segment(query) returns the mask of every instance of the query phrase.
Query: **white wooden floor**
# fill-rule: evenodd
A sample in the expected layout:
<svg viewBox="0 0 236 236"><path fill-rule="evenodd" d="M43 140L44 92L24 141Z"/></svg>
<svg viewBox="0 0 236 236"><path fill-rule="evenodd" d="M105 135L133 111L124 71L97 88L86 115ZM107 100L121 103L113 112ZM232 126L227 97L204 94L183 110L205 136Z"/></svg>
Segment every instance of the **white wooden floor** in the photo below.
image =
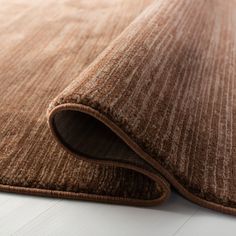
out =
<svg viewBox="0 0 236 236"><path fill-rule="evenodd" d="M78 201L55 199L28 196L4 193L0 193L0 235L22 235L24 236L31 235L35 236L40 235L63 235L70 236L74 235L89 236L124 236L128 235L143 236L167 236L186 236L193 235L236 236L236 217L226 215L202 208L185 200L175 193L167 203L161 206L148 208L133 207Z"/></svg>

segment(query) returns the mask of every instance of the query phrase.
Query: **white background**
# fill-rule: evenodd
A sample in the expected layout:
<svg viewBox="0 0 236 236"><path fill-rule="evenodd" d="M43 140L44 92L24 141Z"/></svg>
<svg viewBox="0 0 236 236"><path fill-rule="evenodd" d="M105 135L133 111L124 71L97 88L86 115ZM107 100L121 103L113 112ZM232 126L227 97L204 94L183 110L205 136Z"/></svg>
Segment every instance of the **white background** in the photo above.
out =
<svg viewBox="0 0 236 236"><path fill-rule="evenodd" d="M236 236L236 217L222 214L198 206L180 197L177 193L173 193L169 201L160 206L152 207L134 207L79 201L47 198L5 193L0 193L0 235L20 235L27 236L48 235L69 236L73 235L90 236L153 236L167 236L192 236L196 235L217 236Z"/></svg>

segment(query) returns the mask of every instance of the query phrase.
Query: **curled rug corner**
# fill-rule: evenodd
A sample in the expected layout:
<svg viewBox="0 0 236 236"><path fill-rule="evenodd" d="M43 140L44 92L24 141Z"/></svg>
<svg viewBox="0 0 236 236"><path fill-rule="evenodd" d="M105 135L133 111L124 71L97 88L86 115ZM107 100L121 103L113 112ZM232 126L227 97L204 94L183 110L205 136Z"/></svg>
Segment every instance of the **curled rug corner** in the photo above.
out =
<svg viewBox="0 0 236 236"><path fill-rule="evenodd" d="M177 1L157 1L144 11L119 37L115 39L99 57L53 101L49 109L49 124L55 138L68 152L91 161L112 166L118 166L125 165L129 168L144 170L154 169L153 174L157 176L157 183L163 190L162 195L167 192L162 181L166 181L177 189L183 196L200 205L227 213L236 214L236 124L235 120L236 110L235 102L236 80L235 46L236 42L236 1ZM147 171L146 176L151 177Z"/></svg>
<svg viewBox="0 0 236 236"><path fill-rule="evenodd" d="M236 216L236 0L136 0L135 4L129 0L59 0L37 1L21 0L17 2L9 0L0 0L0 95L0 191L13 192L45 196L134 205L154 205L164 203L168 198L173 187L186 198L202 206Z"/></svg>

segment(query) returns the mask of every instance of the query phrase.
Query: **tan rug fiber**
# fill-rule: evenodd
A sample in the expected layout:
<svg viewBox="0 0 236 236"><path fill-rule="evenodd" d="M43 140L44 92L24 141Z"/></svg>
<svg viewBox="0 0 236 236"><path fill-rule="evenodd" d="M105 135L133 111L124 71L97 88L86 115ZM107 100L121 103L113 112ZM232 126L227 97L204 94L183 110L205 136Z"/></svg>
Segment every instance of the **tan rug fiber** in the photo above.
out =
<svg viewBox="0 0 236 236"><path fill-rule="evenodd" d="M56 197L78 199L135 205L151 205L163 203L169 196L172 188L188 199L200 205L230 214L236 214L236 0L46 0L0 0L0 190L5 191Z"/></svg>

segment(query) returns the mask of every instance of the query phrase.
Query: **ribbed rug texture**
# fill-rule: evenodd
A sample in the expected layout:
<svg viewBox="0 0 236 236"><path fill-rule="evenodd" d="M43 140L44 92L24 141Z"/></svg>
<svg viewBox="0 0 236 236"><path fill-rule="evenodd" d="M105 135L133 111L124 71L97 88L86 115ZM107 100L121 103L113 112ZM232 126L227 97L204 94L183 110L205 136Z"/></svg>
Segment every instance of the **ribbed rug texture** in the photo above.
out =
<svg viewBox="0 0 236 236"><path fill-rule="evenodd" d="M202 206L226 213L236 215L236 0L57 0L0 0L0 191L134 205L153 205L163 203L169 197L172 188L176 189L182 196Z"/></svg>

